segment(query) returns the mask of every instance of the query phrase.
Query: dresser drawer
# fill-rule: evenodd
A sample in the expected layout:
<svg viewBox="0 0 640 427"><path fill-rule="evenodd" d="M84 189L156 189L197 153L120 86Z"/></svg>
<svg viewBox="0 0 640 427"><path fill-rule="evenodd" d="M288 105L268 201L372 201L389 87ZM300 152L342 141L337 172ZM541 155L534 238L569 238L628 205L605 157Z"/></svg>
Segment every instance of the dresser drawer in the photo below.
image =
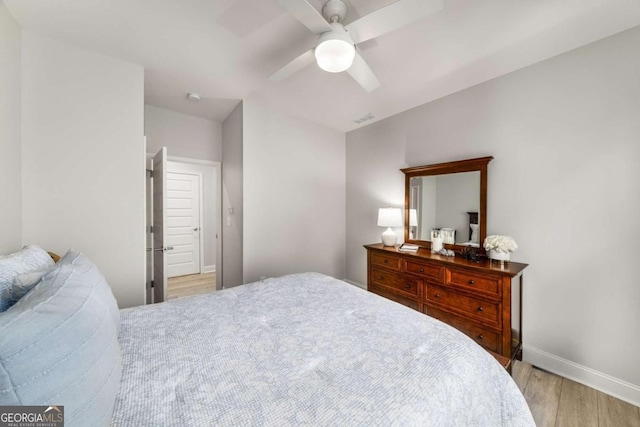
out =
<svg viewBox="0 0 640 427"><path fill-rule="evenodd" d="M392 291L389 291L388 288L385 288L372 283L368 289L369 291L391 300L406 306L410 308L415 310L419 310L419 306L417 298L412 298L403 296Z"/></svg>
<svg viewBox="0 0 640 427"><path fill-rule="evenodd" d="M372 281L375 285L388 287L417 296L418 294L418 280L401 274L396 274L380 269L373 268L371 272L372 278L371 276Z"/></svg>
<svg viewBox="0 0 640 427"><path fill-rule="evenodd" d="M433 285L426 286L425 301L429 303L434 303L479 321L487 323L500 328L502 322L500 306L502 304L485 301L457 293L457 292Z"/></svg>
<svg viewBox="0 0 640 427"><path fill-rule="evenodd" d="M400 266L400 262L401 258L396 256L381 253L373 252L371 254L371 262L372 266L377 266L392 269L397 271L401 270Z"/></svg>
<svg viewBox="0 0 640 427"><path fill-rule="evenodd" d="M499 346L501 341L500 334L492 330L473 323L465 319L439 309L430 305L425 305L424 310L423 308L424 313L430 316L450 325L459 330L471 338L480 345L487 349L495 352L499 352Z"/></svg>
<svg viewBox="0 0 640 427"><path fill-rule="evenodd" d="M521 308L523 280L521 274L526 265L513 262L506 269L499 269L488 261L473 262L458 258L451 258L433 254L425 249L415 253L409 253L387 248L379 244L365 245L367 252L367 278L368 290L379 295L441 320L460 330L488 350L507 358L512 357L513 325L521 324L521 316L514 317L514 307L519 307L513 297L517 297ZM512 294L515 285L517 292Z"/></svg>
<svg viewBox="0 0 640 427"><path fill-rule="evenodd" d="M463 289L486 294L497 297L501 295L501 280L499 276L485 275L459 270L447 269L446 276L446 284L461 288Z"/></svg>
<svg viewBox="0 0 640 427"><path fill-rule="evenodd" d="M424 264L414 262L410 261L407 261L407 273L413 273L419 275L424 278L430 279L439 282L443 282L444 268L440 266Z"/></svg>

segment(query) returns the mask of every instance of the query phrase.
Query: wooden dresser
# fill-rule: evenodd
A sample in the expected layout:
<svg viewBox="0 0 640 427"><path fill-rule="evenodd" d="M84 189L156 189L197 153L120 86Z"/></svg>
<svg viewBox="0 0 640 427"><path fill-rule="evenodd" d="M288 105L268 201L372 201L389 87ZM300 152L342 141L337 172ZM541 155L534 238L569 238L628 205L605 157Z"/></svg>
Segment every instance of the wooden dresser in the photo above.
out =
<svg viewBox="0 0 640 427"><path fill-rule="evenodd" d="M398 251L396 247L385 247L381 244L366 245L368 268L368 290L440 320L460 330L489 351L511 359L521 356L521 345L522 273L528 264L509 262L502 268L498 262L476 262L433 254L427 249L422 248L416 253Z"/></svg>

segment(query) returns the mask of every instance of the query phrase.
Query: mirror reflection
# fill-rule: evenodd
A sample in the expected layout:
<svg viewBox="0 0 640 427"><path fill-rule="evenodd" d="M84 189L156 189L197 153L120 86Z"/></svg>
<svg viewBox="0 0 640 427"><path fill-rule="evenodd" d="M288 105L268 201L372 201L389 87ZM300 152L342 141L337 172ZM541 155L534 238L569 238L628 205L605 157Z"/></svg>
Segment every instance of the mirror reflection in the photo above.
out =
<svg viewBox="0 0 640 427"><path fill-rule="evenodd" d="M441 237L445 243L479 247L480 194L481 178L480 171L473 171L438 175L410 177L410 212L409 235L410 239L429 241L435 236Z"/></svg>

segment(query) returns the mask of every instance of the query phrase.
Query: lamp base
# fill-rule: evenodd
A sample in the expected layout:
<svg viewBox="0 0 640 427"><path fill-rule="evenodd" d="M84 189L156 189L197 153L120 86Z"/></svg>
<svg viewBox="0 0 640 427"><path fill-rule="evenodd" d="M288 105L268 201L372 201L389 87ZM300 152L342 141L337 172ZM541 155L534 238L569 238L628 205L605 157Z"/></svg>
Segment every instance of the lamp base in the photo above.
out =
<svg viewBox="0 0 640 427"><path fill-rule="evenodd" d="M388 229L383 232L381 236L383 245L386 246L394 246L397 242L397 234L389 227Z"/></svg>

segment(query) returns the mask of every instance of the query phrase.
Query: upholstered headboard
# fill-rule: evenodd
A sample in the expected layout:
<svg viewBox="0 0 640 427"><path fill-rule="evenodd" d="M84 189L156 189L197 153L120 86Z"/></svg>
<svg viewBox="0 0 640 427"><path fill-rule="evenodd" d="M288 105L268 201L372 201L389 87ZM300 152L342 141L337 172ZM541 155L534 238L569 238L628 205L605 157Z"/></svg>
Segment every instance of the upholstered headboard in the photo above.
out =
<svg viewBox="0 0 640 427"><path fill-rule="evenodd" d="M61 257L55 253L49 251L48 253L51 258L53 259L54 263L57 263L60 259Z"/></svg>

